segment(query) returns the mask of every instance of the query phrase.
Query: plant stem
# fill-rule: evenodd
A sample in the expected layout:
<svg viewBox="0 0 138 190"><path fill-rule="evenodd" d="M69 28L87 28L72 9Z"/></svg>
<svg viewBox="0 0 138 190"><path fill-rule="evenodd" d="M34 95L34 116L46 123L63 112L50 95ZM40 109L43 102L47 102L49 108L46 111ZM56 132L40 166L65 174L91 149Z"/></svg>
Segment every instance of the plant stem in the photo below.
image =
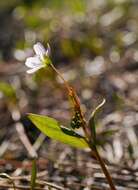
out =
<svg viewBox="0 0 138 190"><path fill-rule="evenodd" d="M56 72L63 81L69 93L70 93L70 89L71 90L69 85L62 75L61 74L54 66L52 63L50 65L55 72Z"/></svg>
<svg viewBox="0 0 138 190"><path fill-rule="evenodd" d="M76 107L80 114L80 115L82 122L82 127L86 137L89 139L90 138L89 133L86 122L83 116L83 114L80 107L80 102L78 97L75 91L74 90L68 83L64 78L61 73L57 70L53 64L51 63L50 65L52 68L63 81L66 88L67 88L69 96L72 98L73 98L73 103L74 107Z"/></svg>
<svg viewBox="0 0 138 190"><path fill-rule="evenodd" d="M95 156L99 163L106 178L111 189L112 190L118 190L116 189L111 176L106 166L105 165L104 161L103 160L99 154L97 149L95 146L93 151L92 149L92 153L94 151L95 152Z"/></svg>
<svg viewBox="0 0 138 190"><path fill-rule="evenodd" d="M94 147L89 144L92 144L87 142L89 141L87 139L89 139L91 138L89 134L88 127L87 129L86 123L82 114L80 107L80 105L78 97L73 89L72 89L64 78L59 71L55 68L53 64L51 63L50 65L52 68L59 76L63 81L69 93L69 95L72 94L72 96L74 99L75 104L81 115L81 120L82 118L83 123L82 127L84 132L86 136L86 139L87 137L86 141L90 146L92 154L93 155L95 156L99 163L103 171L103 173L104 173L109 185L110 185L111 190L116 190L116 188L115 187L112 179L109 172L106 167L104 162L98 152L96 146L94 146Z"/></svg>

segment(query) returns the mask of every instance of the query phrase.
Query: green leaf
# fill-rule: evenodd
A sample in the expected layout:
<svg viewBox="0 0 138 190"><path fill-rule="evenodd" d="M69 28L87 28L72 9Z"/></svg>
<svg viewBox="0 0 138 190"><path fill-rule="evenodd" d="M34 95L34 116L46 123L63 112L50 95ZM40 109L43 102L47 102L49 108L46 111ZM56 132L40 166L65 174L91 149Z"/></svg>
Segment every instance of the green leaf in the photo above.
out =
<svg viewBox="0 0 138 190"><path fill-rule="evenodd" d="M47 116L38 115L34 114L29 114L29 118L36 126L40 131L46 135L51 138L59 141L65 144L67 144L74 147L79 148L85 148L89 147L84 138L76 133L72 130L64 127L60 125L60 123L54 119Z"/></svg>
<svg viewBox="0 0 138 190"><path fill-rule="evenodd" d="M16 102L16 93L13 87L9 84L5 82L0 82L0 90L3 94L5 96L11 101Z"/></svg>
<svg viewBox="0 0 138 190"><path fill-rule="evenodd" d="M95 120L95 116L96 114L99 110L105 103L105 99L103 99L102 103L97 106L93 111L90 117L88 126L90 127L92 142L93 140L93 145L97 144L96 143L96 129Z"/></svg>
<svg viewBox="0 0 138 190"><path fill-rule="evenodd" d="M37 170L36 163L36 159L33 159L32 161L32 165L31 178L30 187L31 185L31 190L34 190L35 188L36 182Z"/></svg>

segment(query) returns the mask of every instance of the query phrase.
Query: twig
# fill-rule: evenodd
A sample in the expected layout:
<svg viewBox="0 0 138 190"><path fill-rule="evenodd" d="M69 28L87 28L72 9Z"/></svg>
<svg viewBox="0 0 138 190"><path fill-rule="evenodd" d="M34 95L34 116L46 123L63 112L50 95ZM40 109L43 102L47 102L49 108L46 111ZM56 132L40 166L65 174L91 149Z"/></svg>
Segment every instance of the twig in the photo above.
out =
<svg viewBox="0 0 138 190"><path fill-rule="evenodd" d="M38 137L33 145L33 149L34 147L35 151L38 151L44 141L46 137L46 134L45 136L42 132Z"/></svg>
<svg viewBox="0 0 138 190"><path fill-rule="evenodd" d="M11 113L12 119L13 119L15 123L15 127L21 141L25 147L28 153L32 158L37 157L37 153L31 144L26 134L25 135L24 127L22 123L20 121L21 116L19 107L17 106L19 105L11 105L13 104L9 105L9 109Z"/></svg>
<svg viewBox="0 0 138 190"><path fill-rule="evenodd" d="M0 157L2 157L6 151L9 145L9 141L5 140L5 141L1 143L0 148Z"/></svg>
<svg viewBox="0 0 138 190"><path fill-rule="evenodd" d="M17 189L21 189L26 190L30 189L30 186L16 185L15 188ZM13 188L13 186L8 184L0 184L1 189L2 188L7 188L5 189L9 188ZM35 186L35 190L44 190L44 188L36 187ZM46 190L46 189L45 188L45 190Z"/></svg>
<svg viewBox="0 0 138 190"><path fill-rule="evenodd" d="M36 180L36 184L39 185L45 185L55 188L59 190L64 190L64 188L55 184L45 181L40 180ZM31 178L31 175L27 175L29 176L17 176L13 177L15 176L10 176L10 179L14 181L17 180L25 180L29 182L30 182ZM37 177L39 176L38 174Z"/></svg>
<svg viewBox="0 0 138 190"><path fill-rule="evenodd" d="M12 184L13 189L16 190L15 184L13 179L11 178L12 177L5 173L0 173L0 176L8 179Z"/></svg>
<svg viewBox="0 0 138 190"><path fill-rule="evenodd" d="M18 121L15 125L15 127L20 139L28 152L28 154L32 157L37 157L37 154L35 150L31 144L28 138L25 133L23 125L19 122Z"/></svg>
<svg viewBox="0 0 138 190"><path fill-rule="evenodd" d="M40 180L36 180L36 184L39 185L44 185L42 186L46 185L50 187L54 188L58 190L64 190L64 188L59 186L52 183L51 183L44 181ZM15 188L20 189L30 189L30 186L16 185L14 185L14 190ZM0 184L0 187L6 187L4 188L8 187L6 188L10 187L13 187L13 185L5 184ZM34 188L37 190L42 190L43 189L44 190L44 188L36 187ZM30 181L30 179L24 178L19 178L21 179L25 179L26 181ZM17 178L15 177L9 177L13 180L14 180Z"/></svg>

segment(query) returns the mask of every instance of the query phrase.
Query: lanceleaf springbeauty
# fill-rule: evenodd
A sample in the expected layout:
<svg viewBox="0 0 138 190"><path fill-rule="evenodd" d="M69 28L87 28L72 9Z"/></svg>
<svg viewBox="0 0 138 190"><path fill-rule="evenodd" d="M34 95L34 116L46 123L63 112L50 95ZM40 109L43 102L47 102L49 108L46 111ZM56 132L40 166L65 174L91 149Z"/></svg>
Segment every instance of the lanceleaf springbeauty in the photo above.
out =
<svg viewBox="0 0 138 190"><path fill-rule="evenodd" d="M36 54L35 56L27 58L25 64L25 65L31 69L27 70L27 73L30 74L31 74L42 68L47 66L46 61L46 57L47 59L50 55L50 50L51 52L49 44L47 44L47 49L45 49L43 45L39 42L37 42L33 47L34 50Z"/></svg>

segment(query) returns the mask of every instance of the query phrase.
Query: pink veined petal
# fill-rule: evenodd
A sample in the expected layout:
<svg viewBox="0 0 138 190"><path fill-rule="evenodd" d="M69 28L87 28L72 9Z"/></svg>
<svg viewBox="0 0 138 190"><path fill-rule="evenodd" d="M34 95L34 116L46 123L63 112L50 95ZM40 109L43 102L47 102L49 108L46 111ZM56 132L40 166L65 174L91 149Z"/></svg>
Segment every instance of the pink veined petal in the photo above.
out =
<svg viewBox="0 0 138 190"><path fill-rule="evenodd" d="M44 55L45 55L46 51L43 45L39 42L37 42L33 47L36 54L36 55L40 56L41 59Z"/></svg>
<svg viewBox="0 0 138 190"><path fill-rule="evenodd" d="M25 65L30 68L34 68L39 66L43 64L42 63L39 57L37 56L33 56L35 57L30 57L26 59Z"/></svg>
<svg viewBox="0 0 138 190"><path fill-rule="evenodd" d="M30 69L26 71L28 74L31 74L35 72L45 66L42 66L44 65Z"/></svg>

